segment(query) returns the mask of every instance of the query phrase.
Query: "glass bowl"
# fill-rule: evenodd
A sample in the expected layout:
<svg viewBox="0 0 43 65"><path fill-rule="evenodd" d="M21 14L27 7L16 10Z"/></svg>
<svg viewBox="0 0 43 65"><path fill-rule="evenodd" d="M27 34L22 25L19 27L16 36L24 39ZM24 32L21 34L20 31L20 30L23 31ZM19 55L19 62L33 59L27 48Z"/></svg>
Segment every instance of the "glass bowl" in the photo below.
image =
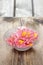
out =
<svg viewBox="0 0 43 65"><path fill-rule="evenodd" d="M10 35L14 34L17 31L18 28L10 29L5 33L5 35L4 35L4 39L8 45L10 45L6 40L6 39L10 37ZM15 46L12 47L15 48L16 50L18 50L18 51L25 51L31 48L32 46L29 46L24 48L20 48L15 45ZM34 46L35 42L33 43ZM19 27L20 28L20 27ZM12 46L12 45L11 45Z"/></svg>

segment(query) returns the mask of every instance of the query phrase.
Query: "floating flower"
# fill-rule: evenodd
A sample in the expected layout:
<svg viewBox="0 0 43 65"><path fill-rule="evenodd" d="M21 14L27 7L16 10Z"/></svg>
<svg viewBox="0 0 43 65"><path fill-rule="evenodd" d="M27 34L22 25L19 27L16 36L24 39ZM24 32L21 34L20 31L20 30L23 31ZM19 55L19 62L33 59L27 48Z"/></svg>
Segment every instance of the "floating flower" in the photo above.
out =
<svg viewBox="0 0 43 65"><path fill-rule="evenodd" d="M15 46L21 48L29 47L33 46L34 42L38 37L37 31L36 33L34 30L31 30L25 27L26 28L20 28L16 31L17 32L9 36L11 37L7 38L7 41L10 45Z"/></svg>

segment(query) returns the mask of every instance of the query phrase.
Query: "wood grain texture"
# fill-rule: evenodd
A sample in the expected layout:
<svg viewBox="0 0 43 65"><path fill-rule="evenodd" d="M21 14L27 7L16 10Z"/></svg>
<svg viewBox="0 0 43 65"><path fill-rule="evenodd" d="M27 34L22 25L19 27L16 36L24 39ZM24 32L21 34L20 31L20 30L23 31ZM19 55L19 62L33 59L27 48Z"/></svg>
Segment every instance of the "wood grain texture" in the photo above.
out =
<svg viewBox="0 0 43 65"><path fill-rule="evenodd" d="M33 20L33 18L28 18L26 19L26 18L22 18L24 22L23 22L24 24L22 24L29 27L31 25L33 28L36 29L38 32L39 33L39 40L36 45L35 45L30 49L26 51L24 51L24 52L18 51L13 48L5 43L4 39L3 39L3 37L5 33L8 29L15 28L22 25L20 24L20 18L16 18L16 19L13 18L13 20L12 19L10 19L11 20L11 22L9 22L9 19L6 21L4 18L0 18L0 65L43 65L43 25L39 23L37 23ZM28 19L28 21L25 22L25 20L27 20ZM31 22L30 22L31 19ZM33 22L31 23L31 22ZM7 21L8 21L8 22ZM27 24L28 23L28 24Z"/></svg>

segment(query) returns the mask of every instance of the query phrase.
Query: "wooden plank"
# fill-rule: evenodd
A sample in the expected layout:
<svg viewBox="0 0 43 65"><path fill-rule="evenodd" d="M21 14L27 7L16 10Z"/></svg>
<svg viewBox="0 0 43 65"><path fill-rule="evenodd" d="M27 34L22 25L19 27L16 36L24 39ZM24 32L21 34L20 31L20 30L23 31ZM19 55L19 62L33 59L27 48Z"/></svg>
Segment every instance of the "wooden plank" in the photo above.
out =
<svg viewBox="0 0 43 65"><path fill-rule="evenodd" d="M11 23L4 21L2 21L4 22L0 24L0 65L12 65L12 54L11 47L8 46L5 42L3 38L4 38L4 35L7 30L11 28L12 28L12 23Z"/></svg>

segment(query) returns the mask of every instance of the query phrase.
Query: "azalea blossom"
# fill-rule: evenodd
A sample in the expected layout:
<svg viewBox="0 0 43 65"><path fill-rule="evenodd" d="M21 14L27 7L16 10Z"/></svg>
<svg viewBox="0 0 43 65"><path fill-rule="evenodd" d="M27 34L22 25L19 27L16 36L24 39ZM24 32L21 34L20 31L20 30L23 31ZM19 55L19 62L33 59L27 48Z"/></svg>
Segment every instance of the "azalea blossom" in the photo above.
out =
<svg viewBox="0 0 43 65"><path fill-rule="evenodd" d="M19 48L24 48L33 46L34 42L38 37L37 31L36 33L34 30L31 30L25 27L26 28L20 28L13 34L9 36L9 39L8 37L6 41L10 44L10 45L15 46Z"/></svg>

